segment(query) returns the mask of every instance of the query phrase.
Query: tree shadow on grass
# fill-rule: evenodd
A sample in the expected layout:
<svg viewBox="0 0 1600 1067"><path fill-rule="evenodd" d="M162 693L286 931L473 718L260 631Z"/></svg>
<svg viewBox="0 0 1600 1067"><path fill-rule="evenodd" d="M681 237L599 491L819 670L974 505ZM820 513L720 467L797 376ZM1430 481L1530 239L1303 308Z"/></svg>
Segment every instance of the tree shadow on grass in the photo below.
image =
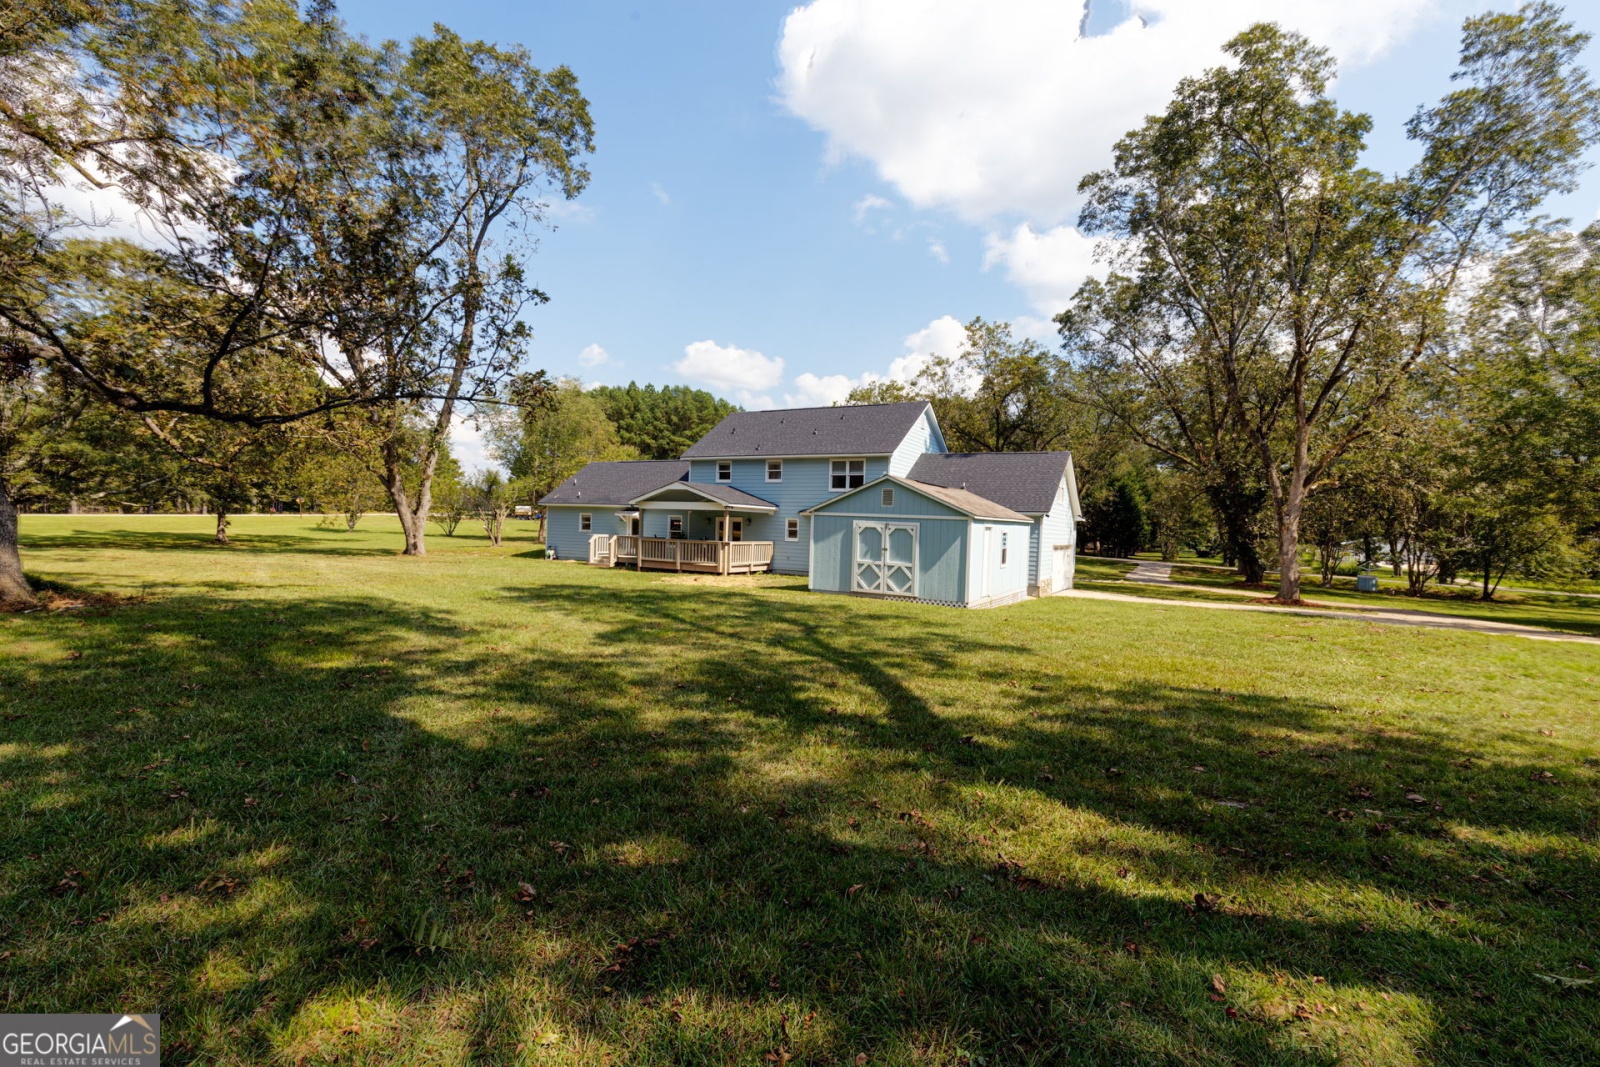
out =
<svg viewBox="0 0 1600 1067"><path fill-rule="evenodd" d="M510 636L380 598L175 599L82 618L30 622L47 639L70 624L82 659L24 657L0 664L5 862L0 869L0 951L8 951L4 1011L160 1008L176 1061L427 1061L721 1063L793 1055L796 1062L1045 1063L1332 1063L1345 1050L1456 1063L1507 1051L1577 1063L1593 1050L1597 1029L1581 1003L1494 976L1581 946L1592 902L1511 898L1526 887L1484 884L1428 905L1477 860L1440 833L1456 812L1418 816L1375 843L1366 823L1320 814L1349 791L1348 773L1434 771L1466 757L1445 738L1363 735L1329 707L1236 694L1088 685L1064 672L1007 668L1004 648L966 633L961 612L907 611L781 591L765 594L609 582L526 589L530 609L571 634L507 648ZM1499 814L1497 825L1531 833L1569 831L1584 807L1577 792ZM1557 889L1594 890L1592 869L1538 847L1513 862ZM406 940L426 914L453 940L434 953ZM1266 736L1296 738L1268 758L1253 754ZM1354 1000L1366 1000L1376 1022L1351 1022ZM1376 911L1328 903L1341 893Z"/></svg>
<svg viewBox="0 0 1600 1067"><path fill-rule="evenodd" d="M349 556L391 556L399 554L403 545L397 530L394 547L340 543L341 531L333 530L322 534L264 533L252 531L231 531L229 545L216 544L213 531L142 530L119 527L83 527L64 533L35 533L24 528L21 539L23 553L37 551L122 549L160 552L165 551L202 550L215 553L261 551L283 552L312 551L320 555Z"/></svg>

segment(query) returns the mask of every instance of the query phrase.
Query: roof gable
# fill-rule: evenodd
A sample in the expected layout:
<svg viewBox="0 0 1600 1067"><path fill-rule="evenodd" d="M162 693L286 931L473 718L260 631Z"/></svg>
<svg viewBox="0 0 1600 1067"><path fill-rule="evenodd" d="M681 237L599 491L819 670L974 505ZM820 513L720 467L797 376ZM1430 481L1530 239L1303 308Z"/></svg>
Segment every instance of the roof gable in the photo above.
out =
<svg viewBox="0 0 1600 1067"><path fill-rule="evenodd" d="M600 506L625 505L641 495L688 478L689 464L681 459L645 461L591 462L538 501L542 505L585 505Z"/></svg>
<svg viewBox="0 0 1600 1067"><path fill-rule="evenodd" d="M1028 517L966 490L949 488L886 474L864 485L848 491L805 510L801 514L813 514L822 512L845 500L887 482L903 487L973 518L1028 522Z"/></svg>
<svg viewBox="0 0 1600 1067"><path fill-rule="evenodd" d="M1022 514L1043 515L1051 511L1062 483L1071 470L1071 454L1063 451L1016 453L927 453L921 456L908 473L908 478L936 485L967 490ZM1069 497L1075 496L1075 487L1069 477Z"/></svg>
<svg viewBox="0 0 1600 1067"><path fill-rule="evenodd" d="M926 400L902 403L733 412L682 454L684 459L826 456L875 456L892 454L930 407Z"/></svg>

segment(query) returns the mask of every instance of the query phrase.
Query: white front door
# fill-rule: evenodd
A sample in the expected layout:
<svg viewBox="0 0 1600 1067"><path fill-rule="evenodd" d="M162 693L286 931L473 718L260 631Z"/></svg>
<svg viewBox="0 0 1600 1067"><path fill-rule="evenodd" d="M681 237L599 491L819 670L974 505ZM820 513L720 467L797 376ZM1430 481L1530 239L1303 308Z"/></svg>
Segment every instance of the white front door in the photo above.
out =
<svg viewBox="0 0 1600 1067"><path fill-rule="evenodd" d="M852 591L911 597L917 595L917 576L918 528L914 525L866 522L855 522L853 530Z"/></svg>
<svg viewBox="0 0 1600 1067"><path fill-rule="evenodd" d="M719 516L716 520L716 540L742 541L743 525L744 520L738 516L727 520ZM728 524L729 530L728 536L725 536L724 524Z"/></svg>

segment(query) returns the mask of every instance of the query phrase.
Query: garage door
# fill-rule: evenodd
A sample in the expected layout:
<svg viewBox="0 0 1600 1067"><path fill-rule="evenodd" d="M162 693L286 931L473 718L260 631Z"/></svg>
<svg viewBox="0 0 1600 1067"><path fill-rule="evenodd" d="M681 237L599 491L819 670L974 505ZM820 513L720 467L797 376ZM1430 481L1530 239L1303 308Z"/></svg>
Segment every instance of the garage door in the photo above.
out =
<svg viewBox="0 0 1600 1067"><path fill-rule="evenodd" d="M1061 592L1072 588L1074 576L1075 559L1070 546L1058 546L1053 547L1051 582L1052 592Z"/></svg>
<svg viewBox="0 0 1600 1067"><path fill-rule="evenodd" d="M914 525L864 522L855 522L854 527L854 550L852 591L915 597L918 536L918 527Z"/></svg>

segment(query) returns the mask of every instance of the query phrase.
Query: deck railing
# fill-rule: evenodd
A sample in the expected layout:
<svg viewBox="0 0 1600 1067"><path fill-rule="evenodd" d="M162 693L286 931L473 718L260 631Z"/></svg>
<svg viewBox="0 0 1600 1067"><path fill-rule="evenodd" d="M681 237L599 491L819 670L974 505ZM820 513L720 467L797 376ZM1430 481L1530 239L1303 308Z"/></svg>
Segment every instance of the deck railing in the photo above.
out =
<svg viewBox="0 0 1600 1067"><path fill-rule="evenodd" d="M770 570L774 545L769 541L747 541L731 542L645 537L634 535L594 535L590 538L589 563L610 568L620 563L633 563L642 569L706 572L722 574L751 573Z"/></svg>

